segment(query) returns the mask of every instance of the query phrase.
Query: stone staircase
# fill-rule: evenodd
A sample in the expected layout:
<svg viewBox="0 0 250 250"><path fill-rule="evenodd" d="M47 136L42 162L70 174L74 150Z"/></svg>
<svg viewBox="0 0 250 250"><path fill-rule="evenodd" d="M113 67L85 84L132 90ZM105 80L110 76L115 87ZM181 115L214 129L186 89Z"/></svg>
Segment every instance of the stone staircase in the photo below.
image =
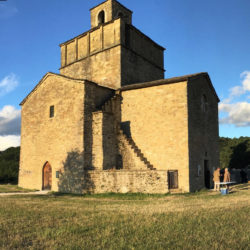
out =
<svg viewBox="0 0 250 250"><path fill-rule="evenodd" d="M115 111L116 113L118 107L117 107L116 103L117 105L117 100L120 100L120 95L116 94L115 95L107 100L101 105L98 108L97 106L97 110L100 110L105 112L114 113L115 115Z"/></svg>
<svg viewBox="0 0 250 250"><path fill-rule="evenodd" d="M127 145L133 153L139 160L148 170L156 170L154 167L148 160L144 155L131 137L127 135L123 129L121 128L119 115L120 109L121 96L119 94L115 94L115 95L107 100L101 105L96 109L103 112L113 113L112 114L117 118L114 118L114 122L116 123L115 128L116 126L116 131L118 140L125 140Z"/></svg>
<svg viewBox="0 0 250 250"><path fill-rule="evenodd" d="M127 136L121 128L119 131L121 135L122 135L124 139L125 138L130 146L133 150L134 152L141 161L146 165L147 169L152 170L156 170L153 165L152 165L144 155L135 143L133 139L132 138Z"/></svg>

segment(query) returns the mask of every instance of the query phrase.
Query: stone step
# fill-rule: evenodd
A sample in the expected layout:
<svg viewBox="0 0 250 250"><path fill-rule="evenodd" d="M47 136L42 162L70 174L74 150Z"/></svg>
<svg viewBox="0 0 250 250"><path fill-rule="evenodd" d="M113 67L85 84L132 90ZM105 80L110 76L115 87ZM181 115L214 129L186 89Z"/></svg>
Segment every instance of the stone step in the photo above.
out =
<svg viewBox="0 0 250 250"><path fill-rule="evenodd" d="M138 156L143 163L144 161L144 163L148 169L152 170L156 170L157 169L153 167L153 166L147 159L141 151L137 146L131 137L128 137L123 130L124 129L119 129L120 134L124 136L128 143L131 147L137 156L137 158Z"/></svg>
<svg viewBox="0 0 250 250"><path fill-rule="evenodd" d="M138 152L134 152L138 155L137 156L141 158L141 160L145 159L145 158L142 153Z"/></svg>
<svg viewBox="0 0 250 250"><path fill-rule="evenodd" d="M103 111L111 111L113 110L112 106L113 102L114 101L120 96L116 95L107 100L101 105L100 105L98 109L99 109ZM111 110L106 110L106 108L108 108L109 106Z"/></svg>
<svg viewBox="0 0 250 250"><path fill-rule="evenodd" d="M135 147L134 150L135 152L142 155L140 148L139 150L138 147Z"/></svg>

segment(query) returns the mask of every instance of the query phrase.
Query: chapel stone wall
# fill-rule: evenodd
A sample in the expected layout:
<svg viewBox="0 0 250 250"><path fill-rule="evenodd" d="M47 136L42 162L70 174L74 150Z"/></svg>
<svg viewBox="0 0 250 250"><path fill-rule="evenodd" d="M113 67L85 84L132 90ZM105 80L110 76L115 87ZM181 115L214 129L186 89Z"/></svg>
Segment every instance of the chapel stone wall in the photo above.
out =
<svg viewBox="0 0 250 250"><path fill-rule="evenodd" d="M115 169L117 163L116 161L118 153L117 139L116 137L115 128L114 115L111 113L101 111L93 112L93 120L92 124L93 130L93 141L92 150L93 160L92 164L94 169L103 170L111 169Z"/></svg>
<svg viewBox="0 0 250 250"><path fill-rule="evenodd" d="M120 33L121 19L117 19L89 31L65 43L61 44L61 65L60 74L68 76L77 79L86 79L111 88L117 88L120 86L121 78L121 66L120 68L121 54L120 42L121 37Z"/></svg>
<svg viewBox="0 0 250 250"><path fill-rule="evenodd" d="M137 171L127 170L114 170L112 171L89 171L85 172L85 176L83 178L83 188L82 192L85 193L91 192L92 193L107 193L111 192L116 193L129 193L127 192L136 193L162 193L160 194L168 193L168 188L167 171L153 171L147 170L143 171L141 170Z"/></svg>
<svg viewBox="0 0 250 250"><path fill-rule="evenodd" d="M178 170L179 180L179 189L189 192L189 175L188 132L188 120L187 97L187 82L181 82L173 84L168 84L150 87L122 91L122 123L126 128L131 137L143 154L153 166L158 170Z"/></svg>
<svg viewBox="0 0 250 250"><path fill-rule="evenodd" d="M164 49L131 25L125 23L122 18L118 18L95 28L65 43L61 44L61 65L60 74L68 76L77 79L86 79L111 88L117 89L124 85L140 82L156 80L164 78L164 67L163 63Z"/></svg>
<svg viewBox="0 0 250 250"><path fill-rule="evenodd" d="M102 137L104 131L103 124L112 126L112 123L106 122L103 123L103 118L99 119L95 114L96 111L99 110L102 105L114 95L114 91L112 89L106 88L90 82L85 81L84 114L82 118L84 125L84 169L91 169L95 168L96 164L95 160L97 156L97 150L100 154L100 158L103 158L101 149L103 149L103 141ZM95 145L98 139L101 142L98 142L99 146ZM108 128L112 131L112 127ZM100 166L96 168L100 169ZM109 133L104 132L107 134Z"/></svg>
<svg viewBox="0 0 250 250"><path fill-rule="evenodd" d="M205 164L207 164L210 172L210 189L212 186L213 170L219 167L219 140L218 117L218 99L214 90L207 77L199 77L188 82L188 110L189 146L190 183L190 191L193 191L201 189L205 187Z"/></svg>
<svg viewBox="0 0 250 250"><path fill-rule="evenodd" d="M32 189L42 189L42 171L44 164L48 161L52 168L52 190L57 190L58 186L58 180L56 177L56 171L62 170L65 161L69 153L74 151L83 152L83 121L82 119L84 111L84 85L82 81L74 81L60 76L52 75L48 75L26 100L22 107L21 136L21 151L19 177L19 186ZM54 117L50 117L50 106L54 106Z"/></svg>
<svg viewBox="0 0 250 250"><path fill-rule="evenodd" d="M152 63L148 60L140 56L138 56L136 52L132 50L125 47L122 47L121 52L122 50L122 59L121 63L122 67L121 74L121 78L122 86L129 85L135 83L145 82L150 81L162 79L164 78L164 70L156 66L152 66ZM147 48L144 49L147 50Z"/></svg>

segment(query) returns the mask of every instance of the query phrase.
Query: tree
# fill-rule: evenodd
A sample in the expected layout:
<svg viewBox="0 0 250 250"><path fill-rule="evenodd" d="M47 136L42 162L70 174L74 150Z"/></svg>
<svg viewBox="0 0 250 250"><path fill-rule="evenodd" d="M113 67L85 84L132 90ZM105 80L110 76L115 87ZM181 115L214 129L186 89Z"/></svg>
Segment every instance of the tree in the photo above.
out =
<svg viewBox="0 0 250 250"><path fill-rule="evenodd" d="M20 147L15 147L17 148L12 147L10 148L9 148L4 151L0 152L0 183L11 183L16 184L18 181L19 161L20 153Z"/></svg>
<svg viewBox="0 0 250 250"><path fill-rule="evenodd" d="M239 169L244 168L248 166L250 166L250 137L248 137L232 138L234 139L221 137L220 140L220 164L221 168L223 168L227 167Z"/></svg>

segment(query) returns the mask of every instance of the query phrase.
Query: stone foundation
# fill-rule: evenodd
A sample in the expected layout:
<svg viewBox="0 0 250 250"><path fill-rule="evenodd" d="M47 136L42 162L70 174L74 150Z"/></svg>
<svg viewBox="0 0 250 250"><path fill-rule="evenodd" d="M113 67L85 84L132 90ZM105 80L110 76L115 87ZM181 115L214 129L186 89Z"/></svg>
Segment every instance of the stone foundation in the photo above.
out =
<svg viewBox="0 0 250 250"><path fill-rule="evenodd" d="M167 193L168 191L167 171L130 171L123 170L105 171L97 171L86 171L85 176L83 180L83 193L91 192L92 193L106 193L110 192L119 193L129 193L127 192L136 193Z"/></svg>

